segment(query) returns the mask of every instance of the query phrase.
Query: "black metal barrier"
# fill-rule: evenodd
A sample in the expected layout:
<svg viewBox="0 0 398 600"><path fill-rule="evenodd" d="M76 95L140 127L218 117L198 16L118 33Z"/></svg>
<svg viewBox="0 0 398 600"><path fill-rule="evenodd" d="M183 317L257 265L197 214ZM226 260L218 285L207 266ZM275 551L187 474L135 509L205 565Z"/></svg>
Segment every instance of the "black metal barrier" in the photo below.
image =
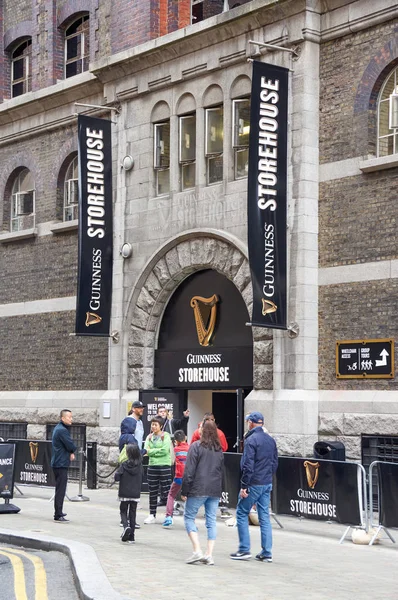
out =
<svg viewBox="0 0 398 600"><path fill-rule="evenodd" d="M368 545L372 545L383 529L394 544L395 540L389 532L387 528L398 528L398 463L375 461L369 466L369 482L370 498L369 502L370 522L371 527L378 527ZM373 469L377 467L377 487L379 514L379 520L378 524L374 524L373 497L372 491L373 483Z"/></svg>
<svg viewBox="0 0 398 600"><path fill-rule="evenodd" d="M15 444L1 442L0 445L0 498L4 499L4 504L0 504L0 514L9 513L16 513L20 511L20 508L10 503L10 501L13 497L15 462Z"/></svg>

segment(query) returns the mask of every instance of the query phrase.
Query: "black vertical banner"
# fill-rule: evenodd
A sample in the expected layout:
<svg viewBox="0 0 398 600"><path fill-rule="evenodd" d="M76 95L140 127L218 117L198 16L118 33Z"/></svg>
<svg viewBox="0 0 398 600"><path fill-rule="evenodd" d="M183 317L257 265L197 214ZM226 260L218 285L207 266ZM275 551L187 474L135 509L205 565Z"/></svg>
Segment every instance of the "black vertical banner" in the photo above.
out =
<svg viewBox="0 0 398 600"><path fill-rule="evenodd" d="M111 122L107 120L79 115L78 120L79 180L79 245L77 301L75 335L100 336L109 336L110 320L111 314L113 243L112 210L112 170L111 147Z"/></svg>
<svg viewBox="0 0 398 600"><path fill-rule="evenodd" d="M0 493L6 492L10 493L9 499L13 499L14 475L14 471L15 465L14 461L15 453L15 445L10 443L2 443L0 446Z"/></svg>
<svg viewBox="0 0 398 600"><path fill-rule="evenodd" d="M287 132L288 110L288 69L254 61L253 66L251 102L248 187L248 243L253 292L252 324L256 326L283 329L287 328L286 270L287 170Z"/></svg>

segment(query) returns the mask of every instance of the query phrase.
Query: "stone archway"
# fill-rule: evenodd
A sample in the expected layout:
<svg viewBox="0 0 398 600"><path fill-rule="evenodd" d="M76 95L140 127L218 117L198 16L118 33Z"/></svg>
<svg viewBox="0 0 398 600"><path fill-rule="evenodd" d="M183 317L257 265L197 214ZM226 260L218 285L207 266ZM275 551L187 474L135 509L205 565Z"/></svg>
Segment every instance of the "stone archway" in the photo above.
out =
<svg viewBox="0 0 398 600"><path fill-rule="evenodd" d="M139 280L140 287L137 299L132 308L131 326L128 343L128 369L127 390L134 390L154 387L154 355L160 322L167 302L180 283L188 276L196 271L211 268L222 274L232 281L240 292L250 313L252 302L252 291L249 265L247 258L241 249L229 240L204 234L200 236L196 231L195 237L174 240L176 244L166 247L158 253L155 260L151 262L152 266L144 277ZM272 370L273 354L272 333L265 329L253 328L254 375L253 387L257 389L272 389Z"/></svg>

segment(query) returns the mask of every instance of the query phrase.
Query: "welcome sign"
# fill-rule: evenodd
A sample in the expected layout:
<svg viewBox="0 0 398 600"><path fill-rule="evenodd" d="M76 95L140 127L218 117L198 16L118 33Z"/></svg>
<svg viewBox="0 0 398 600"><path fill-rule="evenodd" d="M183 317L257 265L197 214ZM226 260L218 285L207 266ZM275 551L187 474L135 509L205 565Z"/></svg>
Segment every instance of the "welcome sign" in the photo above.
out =
<svg viewBox="0 0 398 600"><path fill-rule="evenodd" d="M286 258L287 178L287 133L288 111L288 69L254 61L253 66L250 123L249 161L248 182L248 243L253 292L252 326L287 329L286 273L287 271Z"/></svg>

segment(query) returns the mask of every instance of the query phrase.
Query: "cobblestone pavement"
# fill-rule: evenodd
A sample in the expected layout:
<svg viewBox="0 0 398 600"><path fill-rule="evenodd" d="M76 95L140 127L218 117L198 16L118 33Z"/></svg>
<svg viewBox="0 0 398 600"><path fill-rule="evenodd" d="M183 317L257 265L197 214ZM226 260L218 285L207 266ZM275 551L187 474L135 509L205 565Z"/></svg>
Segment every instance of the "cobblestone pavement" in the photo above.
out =
<svg viewBox="0 0 398 600"><path fill-rule="evenodd" d="M159 600L176 598L180 600L249 598L255 600L351 600L355 597L364 600L396 600L398 595L395 571L398 563L398 544L393 544L386 538L373 547L354 545L350 537L341 545L337 544L345 527L334 524L280 517L284 530L273 524L274 538L274 562L263 564L253 559L248 562L231 561L228 554L237 549L237 530L218 519L218 536L214 555L216 566L186 565L184 560L191 554L191 546L184 530L182 517L175 517L173 530L164 530L161 526L165 509L160 509L157 524L143 525L148 512L148 498L143 496L137 514L141 529L136 531L136 545L123 544L120 540L119 516L116 489L82 490L90 498L90 502L65 502L64 509L71 521L67 525L53 522L52 490L21 486L23 497L16 492L13 502L21 508L21 513L12 515L0 514L0 527L17 531L36 532L90 544L94 549L111 584L118 592L135 600L155 597ZM251 527L252 553L259 552L259 527ZM203 518L198 518L199 532L205 548L205 528ZM70 485L67 492L70 497L77 494L77 486ZM398 532L391 533L398 539Z"/></svg>

